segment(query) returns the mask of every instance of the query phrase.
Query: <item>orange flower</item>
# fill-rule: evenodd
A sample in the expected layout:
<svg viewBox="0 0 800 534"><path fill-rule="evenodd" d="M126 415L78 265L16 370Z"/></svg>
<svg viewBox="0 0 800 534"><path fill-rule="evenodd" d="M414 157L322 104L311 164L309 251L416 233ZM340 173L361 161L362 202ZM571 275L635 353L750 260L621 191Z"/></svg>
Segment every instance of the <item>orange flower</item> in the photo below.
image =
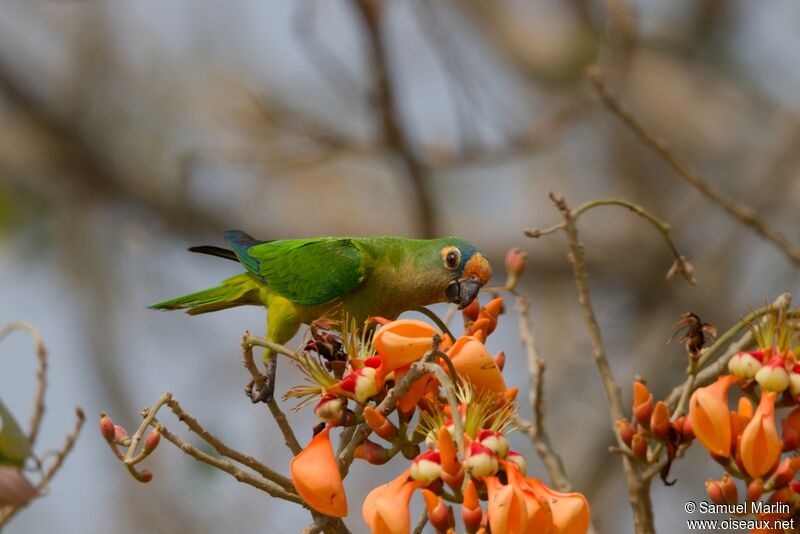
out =
<svg viewBox="0 0 800 534"><path fill-rule="evenodd" d="M724 457L730 457L731 451L731 430L730 413L728 407L728 390L730 386L736 379L732 374L719 377L717 381L709 386L697 389L693 394L690 400L689 415L693 432L696 438L713 454Z"/></svg>
<svg viewBox="0 0 800 534"><path fill-rule="evenodd" d="M503 297L497 297L488 303L485 307L481 308L475 321L468 328L466 334L470 336L480 337L483 341L495 330L499 316L503 308Z"/></svg>
<svg viewBox="0 0 800 534"><path fill-rule="evenodd" d="M407 534L410 530L410 519L409 504L413 491L427 484L409 478L409 468L400 475L389 483L374 488L367 496L362 507L362 517L373 534Z"/></svg>
<svg viewBox="0 0 800 534"><path fill-rule="evenodd" d="M347 507L346 496L336 459L333 450L329 434L332 427L328 427L313 437L309 444L296 456L291 460L290 467L291 480L301 497L310 507L319 512L334 517L343 517L347 515Z"/></svg>
<svg viewBox="0 0 800 534"><path fill-rule="evenodd" d="M518 484L511 484L503 485L495 475L484 478L488 494L488 520L492 532L505 533L522 533L527 532L528 524L528 513L525 496Z"/></svg>
<svg viewBox="0 0 800 534"><path fill-rule="evenodd" d="M650 420L650 431L656 436L660 438L666 438L670 428L670 417L667 405L662 401L658 401L656 404Z"/></svg>
<svg viewBox="0 0 800 534"><path fill-rule="evenodd" d="M507 474L509 484L519 487L525 500L528 522L528 532L533 534L552 531L553 519L552 511L548 503L548 499L534 488L523 476L521 472L508 462L504 462L504 467Z"/></svg>
<svg viewBox="0 0 800 534"><path fill-rule="evenodd" d="M637 380L633 382L633 405L632 412L635 419L646 428L649 424L653 408L653 397L644 383Z"/></svg>
<svg viewBox="0 0 800 534"><path fill-rule="evenodd" d="M754 478L759 477L771 470L780 456L782 445L777 432L774 415L774 401L777 393L762 391L761 400L753 417L743 432L740 447L742 462L749 475Z"/></svg>
<svg viewBox="0 0 800 534"><path fill-rule="evenodd" d="M433 335L439 335L443 339L440 349L445 351L450 345L449 337L443 335L430 325L422 321L409 319L400 319L389 323L381 327L374 336L373 345L382 360L381 373L383 377L394 370L410 364L422 358L431 348Z"/></svg>
<svg viewBox="0 0 800 534"><path fill-rule="evenodd" d="M483 513L481 509L477 492L474 482L471 478L467 483L463 495L464 495L462 507L462 518L467 532L476 532L480 527L483 517Z"/></svg>
<svg viewBox="0 0 800 534"><path fill-rule="evenodd" d="M783 429L782 433L783 447L783 451L792 451L800 447L800 407L796 407L785 417L783 419Z"/></svg>
<svg viewBox="0 0 800 534"><path fill-rule="evenodd" d="M587 500L581 493L575 492L566 493L553 490L534 478L526 478L526 482L532 489L548 503L552 514L552 520L555 531L561 534L584 534L588 528L590 520L590 508Z"/></svg>
<svg viewBox="0 0 800 534"><path fill-rule="evenodd" d="M506 386L502 374L491 356L483 344L472 336L461 336L447 353L452 361L457 372L462 378L470 382L475 389L477 393L487 390L502 394L506 393Z"/></svg>

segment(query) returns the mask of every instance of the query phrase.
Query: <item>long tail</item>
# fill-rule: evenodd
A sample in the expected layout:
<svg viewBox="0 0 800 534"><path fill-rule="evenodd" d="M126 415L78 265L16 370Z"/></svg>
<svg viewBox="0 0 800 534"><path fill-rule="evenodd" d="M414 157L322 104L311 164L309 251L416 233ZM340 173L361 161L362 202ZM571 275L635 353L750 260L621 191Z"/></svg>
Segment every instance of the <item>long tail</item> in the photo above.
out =
<svg viewBox="0 0 800 534"><path fill-rule="evenodd" d="M247 273L243 273L226 280L219 286L171 299L147 306L152 309L165 310L187 309L187 314L194 315L215 311L248 304L261 304L259 283L254 277Z"/></svg>

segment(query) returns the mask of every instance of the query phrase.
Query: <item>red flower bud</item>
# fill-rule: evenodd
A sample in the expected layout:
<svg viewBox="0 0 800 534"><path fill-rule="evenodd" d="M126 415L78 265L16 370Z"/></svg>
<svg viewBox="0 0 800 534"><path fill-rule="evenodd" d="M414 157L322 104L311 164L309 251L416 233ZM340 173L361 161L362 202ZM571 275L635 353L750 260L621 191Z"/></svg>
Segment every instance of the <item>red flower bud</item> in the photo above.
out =
<svg viewBox="0 0 800 534"><path fill-rule="evenodd" d="M658 438L664 439L668 436L670 425L670 417L667 405L662 401L658 401L656 404L650 419L650 431Z"/></svg>
<svg viewBox="0 0 800 534"><path fill-rule="evenodd" d="M115 428L113 423L110 417L103 413L100 418L99 424L100 432L104 439L109 443L115 440Z"/></svg>
<svg viewBox="0 0 800 534"><path fill-rule="evenodd" d="M409 476L415 480L428 483L439 478L442 472L441 458L439 453L434 450L429 450L424 453L416 457L412 463L409 473Z"/></svg>
<svg viewBox="0 0 800 534"><path fill-rule="evenodd" d="M477 298L476 298L467 306L462 310L462 314L466 325L477 320L480 312L480 304Z"/></svg>
<svg viewBox="0 0 800 534"><path fill-rule="evenodd" d="M705 483L707 493L712 501L717 504L734 504L738 503L738 491L735 483L728 473L725 473L720 481L716 481L710 480Z"/></svg>
<svg viewBox="0 0 800 534"><path fill-rule="evenodd" d="M648 459L647 458L647 438L643 434L637 433L633 435L631 443L631 449L636 456L644 460Z"/></svg>
<svg viewBox="0 0 800 534"><path fill-rule="evenodd" d="M374 465L381 465L389 461L391 458L387 449L367 439L364 443L356 448L354 455L355 458L363 459Z"/></svg>
<svg viewBox="0 0 800 534"><path fill-rule="evenodd" d="M623 443L625 443L629 448L631 445L631 441L635 432L631 424L627 421L623 419L618 419L615 423L617 431Z"/></svg>
<svg viewBox="0 0 800 534"><path fill-rule="evenodd" d="M793 451L799 447L800 447L800 407L796 407L782 420L782 433L783 451L788 452Z"/></svg>
<svg viewBox="0 0 800 534"><path fill-rule="evenodd" d="M505 257L505 266L507 271L520 275L524 270L527 259L527 253L516 247L509 249Z"/></svg>
<svg viewBox="0 0 800 534"><path fill-rule="evenodd" d="M323 422L325 423L338 422L343 413L345 402L342 398L332 394L324 394L316 405L313 410L314 414Z"/></svg>
<svg viewBox="0 0 800 534"><path fill-rule="evenodd" d="M633 416L640 424L647 428L649 424L653 409L653 397L645 385L645 384L639 381L633 381Z"/></svg>
<svg viewBox="0 0 800 534"><path fill-rule="evenodd" d="M149 432L144 441L143 449L145 454L149 454L153 452L159 444L161 436L159 429L154 429L150 432Z"/></svg>
<svg viewBox="0 0 800 534"><path fill-rule="evenodd" d="M494 359L497 366L502 373L506 359L506 357L504 351L500 351L495 357Z"/></svg>
<svg viewBox="0 0 800 534"><path fill-rule="evenodd" d="M756 501L760 499L764 492L764 481L760 478L756 478L751 481L747 488L747 501Z"/></svg>
<svg viewBox="0 0 800 534"><path fill-rule="evenodd" d="M774 488L781 488L789 484L795 477L795 473L796 471L792 464L792 458L786 458L779 464L772 477Z"/></svg>
<svg viewBox="0 0 800 534"><path fill-rule="evenodd" d="M392 442L397 436L397 428L387 417L377 410L368 406L364 408L364 414L365 420L368 425L377 435L386 440Z"/></svg>
<svg viewBox="0 0 800 534"><path fill-rule="evenodd" d="M467 533L474 533L479 530L483 517L483 512L480 506L477 490L472 479L470 479L467 484L463 494L462 517Z"/></svg>
<svg viewBox="0 0 800 534"><path fill-rule="evenodd" d="M445 532L449 529L454 527L455 523L453 510L451 506L447 506L439 496L427 489L423 489L423 495L429 520L432 526L437 529L437 532Z"/></svg>
<svg viewBox="0 0 800 534"><path fill-rule="evenodd" d="M139 480L144 483L147 483L151 481L153 477L153 475L152 471L145 469L141 471Z"/></svg>
<svg viewBox="0 0 800 534"><path fill-rule="evenodd" d="M125 446L129 446L130 440L127 430L123 427L119 425L114 425L114 438L115 442L119 445Z"/></svg>

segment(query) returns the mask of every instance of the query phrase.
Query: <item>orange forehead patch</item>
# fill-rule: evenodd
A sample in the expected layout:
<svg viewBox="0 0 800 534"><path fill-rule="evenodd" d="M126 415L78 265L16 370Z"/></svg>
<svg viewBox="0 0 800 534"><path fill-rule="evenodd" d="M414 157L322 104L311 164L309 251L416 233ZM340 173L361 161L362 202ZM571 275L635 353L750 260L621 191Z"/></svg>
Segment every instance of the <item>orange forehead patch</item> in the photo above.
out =
<svg viewBox="0 0 800 534"><path fill-rule="evenodd" d="M492 273L491 267L488 261L479 252L475 252L466 264L462 276L465 278L469 278L474 275L482 284L486 284L490 280Z"/></svg>

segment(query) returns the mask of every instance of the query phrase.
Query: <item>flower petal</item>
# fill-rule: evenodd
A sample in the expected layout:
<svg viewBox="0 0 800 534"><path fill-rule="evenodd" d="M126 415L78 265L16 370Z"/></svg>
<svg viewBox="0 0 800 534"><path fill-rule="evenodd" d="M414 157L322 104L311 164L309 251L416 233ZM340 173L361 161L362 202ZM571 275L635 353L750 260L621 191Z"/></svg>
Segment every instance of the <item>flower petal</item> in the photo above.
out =
<svg viewBox="0 0 800 534"><path fill-rule="evenodd" d="M743 431L740 446L742 462L749 475L754 478L762 476L772 469L780 456L782 445L777 432L774 414L774 404L776 393L762 390L761 400L757 409L751 420Z"/></svg>
<svg viewBox="0 0 800 534"><path fill-rule="evenodd" d="M309 506L320 513L335 517L345 517L348 512L345 492L337 463L329 437L331 426L318 433L300 453L291 460L290 467L291 480L300 495Z"/></svg>

